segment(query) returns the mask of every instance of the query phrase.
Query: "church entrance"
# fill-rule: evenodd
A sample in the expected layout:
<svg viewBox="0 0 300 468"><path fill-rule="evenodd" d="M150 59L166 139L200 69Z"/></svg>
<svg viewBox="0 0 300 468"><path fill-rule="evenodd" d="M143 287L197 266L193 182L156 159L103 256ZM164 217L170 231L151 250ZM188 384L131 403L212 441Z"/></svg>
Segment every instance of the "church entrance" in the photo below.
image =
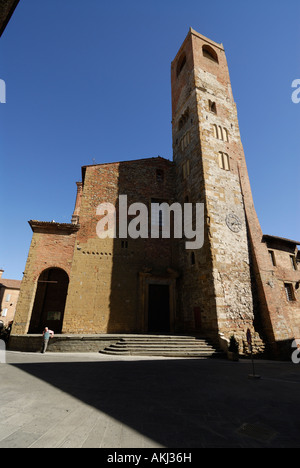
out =
<svg viewBox="0 0 300 468"><path fill-rule="evenodd" d="M148 302L148 333L170 333L170 289L169 285L149 284Z"/></svg>
<svg viewBox="0 0 300 468"><path fill-rule="evenodd" d="M158 276L149 271L140 272L139 277L139 314L137 318L137 327L138 333L149 334L170 334L175 333L176 327L176 285L177 273L169 268L165 275Z"/></svg>
<svg viewBox="0 0 300 468"><path fill-rule="evenodd" d="M57 268L51 268L42 272L38 280L36 294L32 312L30 325L28 333L31 334L41 334L44 328L47 327L52 330L57 334L61 333L62 329L65 306L67 296L69 281L68 275L64 270Z"/></svg>

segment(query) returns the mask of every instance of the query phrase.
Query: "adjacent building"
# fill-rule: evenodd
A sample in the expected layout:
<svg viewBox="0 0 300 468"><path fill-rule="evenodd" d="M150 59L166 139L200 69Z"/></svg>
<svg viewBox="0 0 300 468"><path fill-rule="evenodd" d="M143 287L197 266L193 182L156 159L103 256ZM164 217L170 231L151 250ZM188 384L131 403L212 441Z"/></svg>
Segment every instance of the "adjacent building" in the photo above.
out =
<svg viewBox="0 0 300 468"><path fill-rule="evenodd" d="M0 270L0 323L1 321L6 329L12 322L13 322L19 295L21 286L21 281L17 280L7 279L1 278L5 270Z"/></svg>

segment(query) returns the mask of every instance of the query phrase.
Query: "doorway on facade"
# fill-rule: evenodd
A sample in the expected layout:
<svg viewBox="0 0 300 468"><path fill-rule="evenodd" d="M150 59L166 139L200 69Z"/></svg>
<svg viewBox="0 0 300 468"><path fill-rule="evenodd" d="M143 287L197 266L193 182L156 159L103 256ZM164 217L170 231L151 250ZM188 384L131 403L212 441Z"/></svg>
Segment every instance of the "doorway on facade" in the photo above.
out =
<svg viewBox="0 0 300 468"><path fill-rule="evenodd" d="M169 285L153 284L149 284L148 299L148 333L157 333L166 334L170 333L171 329L170 320L170 289Z"/></svg>
<svg viewBox="0 0 300 468"><path fill-rule="evenodd" d="M38 280L37 287L28 334L40 334L46 326L47 327L57 333L61 333L63 324L64 312L68 289L69 281L68 275L64 270L57 268L51 268L42 272Z"/></svg>

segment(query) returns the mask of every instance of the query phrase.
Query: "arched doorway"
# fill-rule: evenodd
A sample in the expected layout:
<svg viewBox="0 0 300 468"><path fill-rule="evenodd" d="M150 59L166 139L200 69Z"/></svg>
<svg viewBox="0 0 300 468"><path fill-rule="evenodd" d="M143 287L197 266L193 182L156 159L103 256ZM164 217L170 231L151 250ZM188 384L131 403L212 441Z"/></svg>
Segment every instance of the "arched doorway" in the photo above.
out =
<svg viewBox="0 0 300 468"><path fill-rule="evenodd" d="M65 306L67 296L69 281L68 275L64 270L57 268L51 268L42 272L38 280L36 293L28 334L40 334L46 326L48 327L56 333L61 333L62 329Z"/></svg>

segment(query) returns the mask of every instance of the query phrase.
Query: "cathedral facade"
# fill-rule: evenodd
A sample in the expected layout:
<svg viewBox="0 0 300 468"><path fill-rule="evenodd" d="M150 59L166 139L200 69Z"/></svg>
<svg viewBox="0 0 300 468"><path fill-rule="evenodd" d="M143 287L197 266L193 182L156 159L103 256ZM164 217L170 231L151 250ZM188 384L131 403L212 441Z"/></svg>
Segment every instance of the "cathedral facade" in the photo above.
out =
<svg viewBox="0 0 300 468"><path fill-rule="evenodd" d="M82 168L82 181L78 182L75 209L70 223L29 221L33 235L21 289L13 330L14 335L40 334L46 325L59 334L190 334L206 336L216 341L228 340L233 333L243 347L246 343L247 330L251 331L257 352L268 346L275 351L282 345L300 337L300 327L298 249L299 242L263 234L254 207L224 47L191 29L171 65L173 148L173 162L160 157L123 162L86 166ZM98 237L97 228L102 217L97 207L104 204L115 207L115 216L125 207L119 205L126 195L127 206L134 207L137 202L148 208L162 204L203 206L203 243L187 250L187 236L177 237L172 230L170 236L124 235L124 230L118 225L114 236ZM134 211L127 210L127 221L135 223ZM158 216L157 230L161 233L164 221ZM193 212L192 229L197 225L197 212ZM149 215L149 231L152 222Z"/></svg>

